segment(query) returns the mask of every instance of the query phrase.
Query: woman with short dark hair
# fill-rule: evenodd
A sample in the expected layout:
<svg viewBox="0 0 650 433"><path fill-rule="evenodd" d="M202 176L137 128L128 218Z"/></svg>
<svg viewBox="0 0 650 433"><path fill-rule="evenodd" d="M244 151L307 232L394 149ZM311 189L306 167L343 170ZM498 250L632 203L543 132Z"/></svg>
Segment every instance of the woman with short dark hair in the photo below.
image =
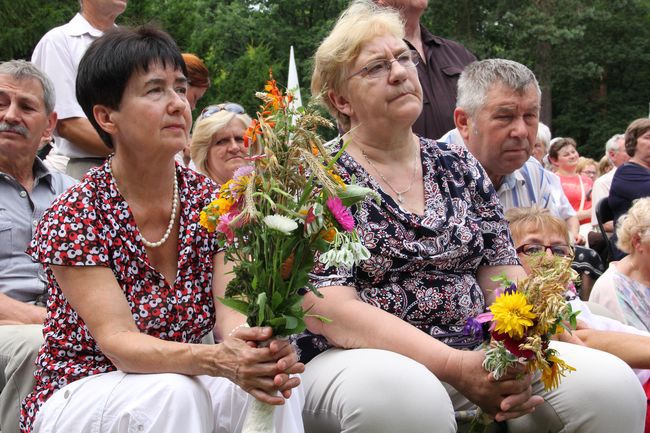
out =
<svg viewBox="0 0 650 433"><path fill-rule="evenodd" d="M258 348L256 343L271 338L270 329L242 327L246 318L214 300L223 295L230 276L213 234L199 228L199 213L215 196L216 186L210 179L174 163L174 155L186 145L191 125L185 65L176 44L168 34L150 27L131 29L121 27L108 32L92 44L80 62L76 94L89 120L115 154L56 200L39 224L28 253L44 264L48 280L49 299L44 344L40 350L35 389L23 402L22 432L192 432L202 433L239 431L247 405L253 397L270 404L286 405L276 411L276 430L302 432L299 395L289 398L299 379L290 375L304 370L288 342L274 341L267 348ZM199 344L213 329L222 341L218 344Z"/></svg>

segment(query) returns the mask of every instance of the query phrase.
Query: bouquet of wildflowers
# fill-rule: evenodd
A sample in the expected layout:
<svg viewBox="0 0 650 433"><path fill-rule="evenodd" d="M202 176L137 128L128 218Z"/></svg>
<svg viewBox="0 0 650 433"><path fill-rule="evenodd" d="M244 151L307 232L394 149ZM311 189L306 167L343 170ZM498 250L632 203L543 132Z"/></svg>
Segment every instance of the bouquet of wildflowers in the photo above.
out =
<svg viewBox="0 0 650 433"><path fill-rule="evenodd" d="M575 328L577 312L573 312L565 297L566 290L571 284L575 274L570 267L571 259L564 257L555 257L551 259L541 256L532 258L531 274L516 284L510 281L504 275L494 278L502 284L495 300L489 308L490 311L468 321L467 328L470 333L481 332L484 323L488 328L486 356L483 365L497 380L505 374L508 368L522 362L526 364L528 372L541 371L541 379L546 391L558 386L562 376L574 369L559 358L557 351L549 347L549 342L552 336Z"/></svg>
<svg viewBox="0 0 650 433"><path fill-rule="evenodd" d="M302 309L303 290L310 290L321 296L308 280L316 253L320 252L320 260L327 266L350 267L369 257L369 252L360 242L356 233L350 207L370 194L371 190L352 184L347 186L335 172L334 165L341 152L331 158L316 130L320 126L332 127L331 123L309 110L291 108L291 94L283 95L271 74L264 91L256 94L264 103L246 132L244 142L249 149L250 165L237 169L232 178L221 186L217 199L202 210L200 224L208 230L217 232L220 246L224 248L226 259L234 263L234 277L227 286L225 297L219 301L245 315L249 326L270 326L276 338L303 332L307 312ZM267 422L267 427L249 429L245 427L244 431L272 431Z"/></svg>

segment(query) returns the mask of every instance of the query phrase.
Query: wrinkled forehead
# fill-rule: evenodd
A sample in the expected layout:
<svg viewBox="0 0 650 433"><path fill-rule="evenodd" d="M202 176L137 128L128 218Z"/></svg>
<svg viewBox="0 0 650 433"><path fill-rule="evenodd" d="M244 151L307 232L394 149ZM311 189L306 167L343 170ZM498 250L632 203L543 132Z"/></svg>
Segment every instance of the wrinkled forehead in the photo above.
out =
<svg viewBox="0 0 650 433"><path fill-rule="evenodd" d="M561 229L550 224L545 224L540 221L523 224L526 227L521 227L521 230L513 230L512 232L515 248L525 244L535 243L540 244L554 245L561 244L567 244L568 240L568 232Z"/></svg>
<svg viewBox="0 0 650 433"><path fill-rule="evenodd" d="M20 99L31 102L40 106L44 104L44 90L39 80L32 77L25 77L17 78L8 74L0 74L0 95L9 96L10 94L15 95Z"/></svg>

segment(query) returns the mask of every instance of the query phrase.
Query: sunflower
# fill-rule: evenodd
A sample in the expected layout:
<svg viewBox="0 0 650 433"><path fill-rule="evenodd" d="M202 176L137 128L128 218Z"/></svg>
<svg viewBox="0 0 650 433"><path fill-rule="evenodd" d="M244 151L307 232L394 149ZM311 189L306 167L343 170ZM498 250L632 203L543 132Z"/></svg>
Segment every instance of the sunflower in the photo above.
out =
<svg viewBox="0 0 650 433"><path fill-rule="evenodd" d="M531 311L533 306L528 303L524 294L520 292L514 292L512 293L504 293L495 300L490 309L494 317L495 326L494 330L500 333L504 333L515 339L522 339L527 328L533 325L533 320L537 316Z"/></svg>

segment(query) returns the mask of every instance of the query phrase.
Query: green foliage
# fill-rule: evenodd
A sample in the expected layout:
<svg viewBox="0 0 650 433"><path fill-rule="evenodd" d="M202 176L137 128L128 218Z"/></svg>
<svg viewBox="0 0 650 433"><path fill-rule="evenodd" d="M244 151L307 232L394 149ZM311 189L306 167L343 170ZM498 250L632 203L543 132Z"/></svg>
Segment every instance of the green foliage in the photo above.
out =
<svg viewBox="0 0 650 433"><path fill-rule="evenodd" d="M650 51L646 49L650 34L650 0L535 0L528 2L513 0L455 1L431 0L421 22L434 33L463 43L480 58L499 57L512 59L528 65L535 71L543 91L542 120L551 126L554 135L572 136L578 141L580 152L593 157L602 155L604 142L612 135L623 131L632 120L648 115L650 79ZM254 91L259 88L270 67L279 83L286 83L289 48L294 46L303 102L309 101L309 86L313 53L349 0L138 0L130 2L118 23L133 25L156 21L175 38L183 51L193 52L202 57L213 74L213 84L197 107L228 100L242 103L251 112L255 112ZM75 0L3 1L0 5L0 59L29 58L34 46L46 31L69 20L79 8Z"/></svg>
<svg viewBox="0 0 650 433"><path fill-rule="evenodd" d="M15 1L5 0L0 3L0 25L2 29L0 33L0 60L19 59L29 59L34 48L42 36L51 28L65 23L71 19L78 10L78 2L68 0L27 0Z"/></svg>

